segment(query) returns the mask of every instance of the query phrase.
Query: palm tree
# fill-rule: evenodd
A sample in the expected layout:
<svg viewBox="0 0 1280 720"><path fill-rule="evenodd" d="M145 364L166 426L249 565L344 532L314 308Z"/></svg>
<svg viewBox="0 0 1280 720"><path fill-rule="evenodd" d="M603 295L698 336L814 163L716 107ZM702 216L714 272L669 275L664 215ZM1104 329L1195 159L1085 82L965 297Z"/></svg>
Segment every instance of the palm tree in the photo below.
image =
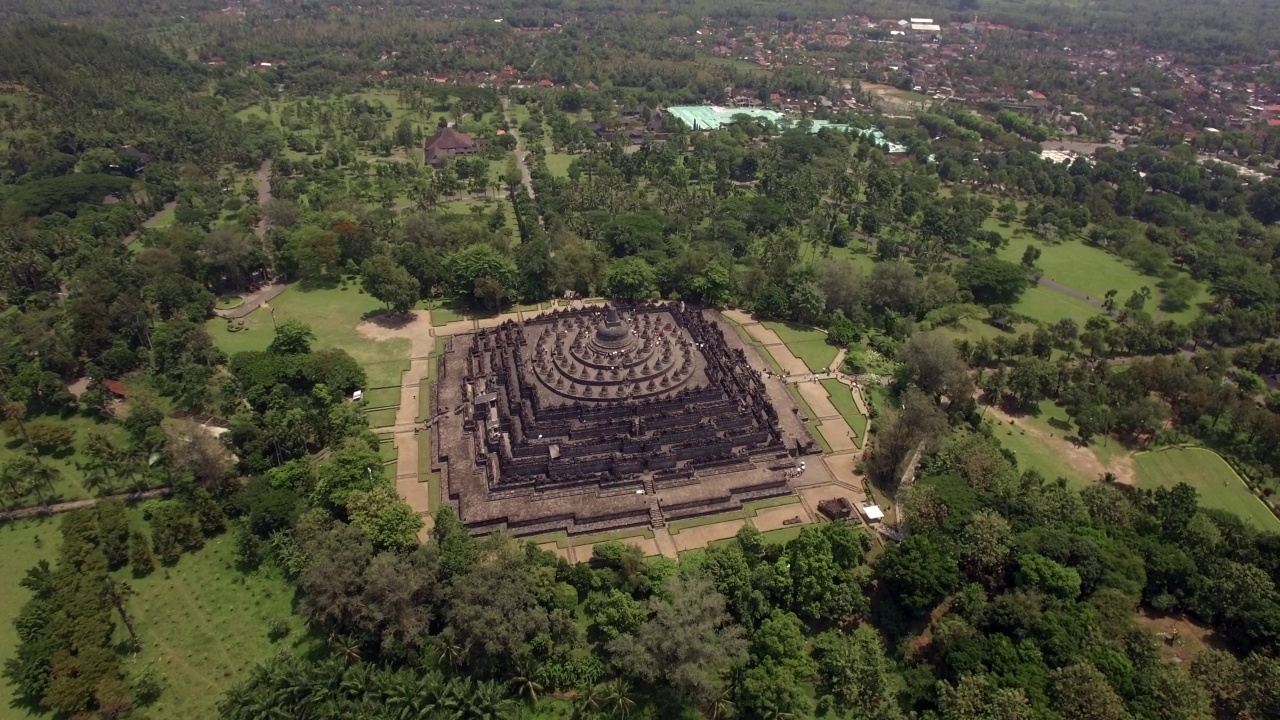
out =
<svg viewBox="0 0 1280 720"><path fill-rule="evenodd" d="M730 699L729 691L726 689L720 693L710 701L706 710L707 717L711 720L722 720L732 714L734 705Z"/></svg>
<svg viewBox="0 0 1280 720"><path fill-rule="evenodd" d="M33 452L29 456L31 459L31 466L29 470L29 476L34 486L38 489L41 484L48 488L51 497L55 494L54 483L61 478L61 471L57 468L47 464L41 463ZM43 497L40 502L44 504Z"/></svg>
<svg viewBox="0 0 1280 720"><path fill-rule="evenodd" d="M459 668L464 664L470 649L470 644L461 642L451 635L443 634L436 637L436 650L438 663L444 667Z"/></svg>
<svg viewBox="0 0 1280 720"><path fill-rule="evenodd" d="M539 693L543 691L544 687L540 680L542 676L541 669L530 660L526 658L517 663L515 676L509 681L517 696L527 697L530 705L537 705Z"/></svg>
<svg viewBox="0 0 1280 720"><path fill-rule="evenodd" d="M331 647L339 657L344 659L348 665L359 661L361 648L359 641L349 635L330 635L329 642Z"/></svg>
<svg viewBox="0 0 1280 720"><path fill-rule="evenodd" d="M602 685L596 684L575 696L573 700L573 709L572 720L584 720L595 717L601 710L604 693Z"/></svg>
<svg viewBox="0 0 1280 720"><path fill-rule="evenodd" d="M107 577L102 598L103 602L110 607L115 609L119 615L130 636L132 647L141 648L140 641L135 630L132 620L127 611L126 606L128 599L137 594L127 582L117 582Z"/></svg>
<svg viewBox="0 0 1280 720"><path fill-rule="evenodd" d="M608 682L604 689L603 706L609 711L610 717L617 718L624 720L634 708L636 703L630 696L630 688L626 681L619 678Z"/></svg>

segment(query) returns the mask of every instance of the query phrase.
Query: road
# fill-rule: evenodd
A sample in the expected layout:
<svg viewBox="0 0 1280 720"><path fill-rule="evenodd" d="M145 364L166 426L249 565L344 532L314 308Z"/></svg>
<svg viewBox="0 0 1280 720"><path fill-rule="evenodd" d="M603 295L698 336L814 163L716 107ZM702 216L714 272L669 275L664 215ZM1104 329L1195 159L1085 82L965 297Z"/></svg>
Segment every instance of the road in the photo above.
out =
<svg viewBox="0 0 1280 720"><path fill-rule="evenodd" d="M261 210L272 197L270 183L272 160L268 159L263 160L257 173L257 183L258 205ZM263 237L269 228L269 224L265 216L261 216L254 231L258 237Z"/></svg>
<svg viewBox="0 0 1280 720"><path fill-rule="evenodd" d="M516 126L514 116L510 113L509 99L504 97L502 101L504 116L508 127L512 128L512 133L516 138L517 143L514 152L518 168L521 174L522 182L529 194L530 198L536 198L536 194L532 183L531 174L527 161L528 153L525 149L523 139L519 132L515 130Z"/></svg>

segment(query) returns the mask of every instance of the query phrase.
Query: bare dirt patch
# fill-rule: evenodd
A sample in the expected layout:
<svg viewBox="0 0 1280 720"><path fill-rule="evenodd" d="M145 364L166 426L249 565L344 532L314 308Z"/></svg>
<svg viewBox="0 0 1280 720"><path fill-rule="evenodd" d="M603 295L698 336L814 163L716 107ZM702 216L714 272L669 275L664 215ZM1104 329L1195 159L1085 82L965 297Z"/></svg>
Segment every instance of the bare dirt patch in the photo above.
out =
<svg viewBox="0 0 1280 720"><path fill-rule="evenodd" d="M685 529L672 536L678 551L682 552L703 547L712 542L733 537L746 522L740 519L711 524Z"/></svg>
<svg viewBox="0 0 1280 720"><path fill-rule="evenodd" d="M794 503L789 505L779 506L760 510L749 522L762 532L795 526L795 522L789 525L784 522L799 516L802 525L812 523L813 519L802 503Z"/></svg>
<svg viewBox="0 0 1280 720"><path fill-rule="evenodd" d="M428 314L424 311L414 311L410 314L386 313L370 317L356 327L359 334L372 340L379 341L402 338L408 338L412 341L419 337L425 338L429 335L430 325ZM414 355L418 354L415 349Z"/></svg>
<svg viewBox="0 0 1280 720"><path fill-rule="evenodd" d="M816 382L802 382L796 384L802 396L809 405L817 419L840 418L839 412L831 402L829 393L822 385Z"/></svg>
<svg viewBox="0 0 1280 720"><path fill-rule="evenodd" d="M826 440L833 453L839 453L857 450L857 446L852 437L852 431L841 418L832 418L822 422L818 426L818 430Z"/></svg>
<svg viewBox="0 0 1280 720"><path fill-rule="evenodd" d="M1201 626L1182 616L1163 616L1148 610L1142 610L1135 618L1138 624L1154 633L1160 645L1160 654L1164 660L1172 662L1188 662L1204 651L1211 648L1225 649L1225 644L1212 629Z"/></svg>
<svg viewBox="0 0 1280 720"><path fill-rule="evenodd" d="M1011 415L995 406L986 406L986 412L1003 422L1016 427L1019 431L1056 450L1058 455L1074 469L1086 477L1099 478L1110 471L1115 477L1117 482L1128 485L1135 485L1135 469L1131 454L1116 459L1109 465L1103 463L1087 446L1080 446L1059 435L1047 433L1022 419Z"/></svg>

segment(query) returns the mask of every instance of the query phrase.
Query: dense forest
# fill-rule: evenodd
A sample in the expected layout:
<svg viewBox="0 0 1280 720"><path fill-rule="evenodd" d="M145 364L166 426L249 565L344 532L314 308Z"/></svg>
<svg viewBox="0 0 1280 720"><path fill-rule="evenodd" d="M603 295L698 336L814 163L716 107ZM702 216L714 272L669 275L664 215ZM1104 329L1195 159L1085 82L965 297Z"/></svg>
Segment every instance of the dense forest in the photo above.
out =
<svg viewBox="0 0 1280 720"><path fill-rule="evenodd" d="M139 596L221 547L229 560L206 581L233 589L276 581L290 614L270 619L268 647L202 688L203 718L821 718L975 720L1259 720L1280 717L1280 538L1274 513L1280 464L1280 280L1280 178L1241 171L1275 162L1280 133L1143 133L1067 162L1051 162L1040 144L1062 132L1047 114L939 101L888 114L840 77L883 51L873 42L851 44L825 74L803 63L761 73L676 41L707 21L779 28L851 12L849 7L720 2L676 8L660 3L402 4L376 9L329 4L67 3L0 3L0 406L7 443L0 450L0 500L12 529L64 501L87 501L54 519L57 539L12 576L14 647L1 657L14 712L69 718L153 718L178 689L162 665L133 662L158 644ZM407 349L360 336L355 324L397 329L428 312L470 321L570 296L742 309L844 357L839 370L867 385L873 431L849 462L868 491L896 506L892 533L842 521L809 523L782 538L752 527L676 557L653 557L616 538L601 539L581 562L502 532L474 538L447 502L426 517L404 502L385 434L399 406L355 399L356 390L400 394ZM987 18L1100 46L1133 40L1211 65L1267 57L1280 13L1263 0L1231 6L994 4L858 6L854 12ZM1119 83L1086 86L1051 58L1011 65L1060 38L1029 34L996 40L965 67L996 85L1026 69L1045 90L1088 92L1106 108L1084 135L1150 108ZM1085 478L1072 462L1191 448L1218 458L1234 483L1134 482L1100 460ZM741 113L715 130L686 127L667 107L728 101L798 105L786 121ZM446 126L474 141L473 152L425 163L424 151ZM1060 452L1044 462L1026 450L1027 427ZM1198 644L1153 631L1172 619Z"/></svg>

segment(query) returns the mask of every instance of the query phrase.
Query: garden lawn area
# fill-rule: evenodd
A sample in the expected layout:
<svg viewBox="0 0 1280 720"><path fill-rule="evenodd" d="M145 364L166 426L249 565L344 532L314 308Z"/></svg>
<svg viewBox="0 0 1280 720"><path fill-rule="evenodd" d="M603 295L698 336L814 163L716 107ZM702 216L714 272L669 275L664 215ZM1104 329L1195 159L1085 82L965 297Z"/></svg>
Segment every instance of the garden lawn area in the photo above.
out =
<svg viewBox="0 0 1280 720"><path fill-rule="evenodd" d="M1042 276L1101 301L1107 291L1113 289L1117 291L1116 302L1121 306L1132 292L1145 285L1155 291L1158 278L1144 276L1121 259L1101 249L1088 246L1079 241L1069 240L1054 244L1047 244L1031 238L1011 238L1008 244L997 253L999 257L1010 262L1019 263L1026 248L1031 244L1043 251L1036 265L1044 270Z"/></svg>
<svg viewBox="0 0 1280 720"><path fill-rule="evenodd" d="M745 503L740 510L735 510L717 514L676 520L667 525L668 532L674 535L684 530L722 522L737 520L746 520L756 516L759 511L768 508L800 503L800 497L793 495L785 495L753 502Z"/></svg>
<svg viewBox="0 0 1280 720"><path fill-rule="evenodd" d="M1280 533L1280 519L1258 498L1252 494L1244 480L1217 454L1207 449L1192 447L1171 447L1139 453L1135 457L1138 487L1145 489L1153 489L1160 486L1171 487L1181 482L1195 488L1199 493L1200 503L1205 507L1226 510L1237 515L1261 529Z"/></svg>
<svg viewBox="0 0 1280 720"><path fill-rule="evenodd" d="M569 166L576 156L572 154L547 152L545 160L548 170L552 176L561 177L567 177Z"/></svg>
<svg viewBox="0 0 1280 720"><path fill-rule="evenodd" d="M402 373L409 365L410 344L407 339L372 340L356 330L365 315L383 310L382 303L361 291L356 283L348 283L346 288L337 287L305 290L296 285L291 286L268 304L275 309L275 321L297 320L308 324L316 334L315 349L341 348L347 351L368 373L368 388L398 386ZM208 321L207 328L216 345L229 355L242 351L265 350L273 338L271 308L260 307L245 318L247 329L232 333L227 331L227 320L216 318Z"/></svg>
<svg viewBox="0 0 1280 720"><path fill-rule="evenodd" d="M859 412L857 406L852 397L852 389L837 380L827 379L819 382L827 392L833 405L856 435L856 441L859 447L864 447L866 439L866 432L869 420Z"/></svg>
<svg viewBox="0 0 1280 720"><path fill-rule="evenodd" d="M1061 477L1066 478L1070 484L1079 489L1098 479L1074 469L1053 447L1032 434L1026 434L1019 426L1029 422L1029 418L1017 418L1018 424L1013 426L1006 423L992 426L993 433L1003 447L1015 453L1019 471L1035 470L1046 479L1051 481Z"/></svg>
<svg viewBox="0 0 1280 720"><path fill-rule="evenodd" d="M814 329L791 323L770 321L762 323L766 328L773 330L793 354L802 361L814 372L825 372L838 353L837 347L826 343L826 334Z"/></svg>
<svg viewBox="0 0 1280 720"><path fill-rule="evenodd" d="M1013 332L1006 332L978 318L970 317L961 320L954 325L944 325L937 327L937 330L946 334L957 340L964 339L974 342L984 338L990 340L1003 336L1012 339L1023 332L1032 332L1036 326L1030 323L1014 323Z"/></svg>
<svg viewBox="0 0 1280 720"><path fill-rule="evenodd" d="M86 459L78 453L86 446L92 433L102 433L118 444L124 444L127 434L122 426L111 421L100 420L83 413L77 413L65 418L59 415L44 415L26 419L27 426L39 422L68 427L75 433L74 444L75 452L40 455L41 461L57 469L61 475L54 485L53 499L65 501L89 498L96 493L84 484L84 474L76 467L76 462ZM25 442L11 437L0 443L0 464L25 452ZM33 506L39 503L36 493L32 492L24 496L21 506ZM48 500L48 488L41 488Z"/></svg>
<svg viewBox="0 0 1280 720"><path fill-rule="evenodd" d="M204 720L219 717L215 707L228 687L248 675L255 663L268 660L282 648L297 649L299 645L311 645L300 617L293 615L294 588L275 570L265 568L248 575L236 569L234 545L230 532L208 540L203 550L183 555L174 567L159 566L148 578L133 579L127 567L116 574L129 583L137 593L128 604L144 650L125 667L132 673L152 663L162 679L163 690L157 702L146 710L147 716ZM286 622L291 635L273 644L267 636L270 622ZM117 640L128 639L123 627L117 622ZM130 514L135 527L143 524L138 511Z"/></svg>
<svg viewBox="0 0 1280 720"><path fill-rule="evenodd" d="M57 517L24 520L0 524L0 665L14 656L19 639L12 623L21 608L30 597L29 591L19 585L27 570L41 560L54 561L61 538ZM12 689L6 680L0 683L0 720L15 720L31 717L24 709L12 707Z"/></svg>
<svg viewBox="0 0 1280 720"><path fill-rule="evenodd" d="M1016 313L1050 324L1065 318L1073 319L1081 329L1089 319L1104 312L1099 308L1095 307L1084 301L1061 292L1041 285L1035 285L1028 288L1011 308Z"/></svg>

